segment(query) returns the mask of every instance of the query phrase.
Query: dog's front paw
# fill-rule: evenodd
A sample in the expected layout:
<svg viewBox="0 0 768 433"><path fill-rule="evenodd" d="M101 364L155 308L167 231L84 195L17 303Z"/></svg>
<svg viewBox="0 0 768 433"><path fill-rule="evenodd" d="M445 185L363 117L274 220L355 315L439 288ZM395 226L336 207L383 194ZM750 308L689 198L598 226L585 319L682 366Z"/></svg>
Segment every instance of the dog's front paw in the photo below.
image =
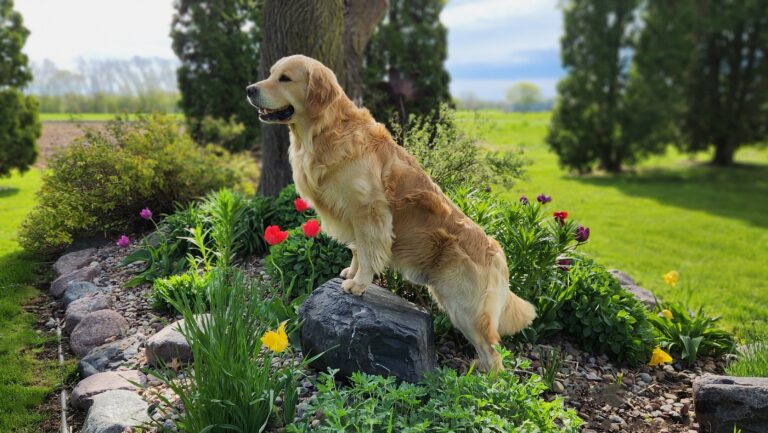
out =
<svg viewBox="0 0 768 433"><path fill-rule="evenodd" d="M354 295L359 296L363 295L366 289L368 284L362 284L358 282L353 279L349 279L342 282L341 287L345 292L350 293Z"/></svg>
<svg viewBox="0 0 768 433"><path fill-rule="evenodd" d="M343 269L340 273L340 277L344 279L350 279L354 278L354 271L352 265L348 267Z"/></svg>

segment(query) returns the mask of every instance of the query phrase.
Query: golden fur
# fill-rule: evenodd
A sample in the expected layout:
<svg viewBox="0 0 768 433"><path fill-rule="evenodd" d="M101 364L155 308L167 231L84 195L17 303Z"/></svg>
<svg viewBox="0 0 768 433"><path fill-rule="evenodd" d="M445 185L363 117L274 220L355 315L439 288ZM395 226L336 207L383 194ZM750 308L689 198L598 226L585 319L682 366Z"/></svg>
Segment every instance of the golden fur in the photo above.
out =
<svg viewBox="0 0 768 433"><path fill-rule="evenodd" d="M512 334L529 325L535 317L534 307L511 292L508 285L508 269L501 247L451 202L405 149L395 143L386 128L375 121L366 109L359 108L345 95L332 71L314 59L297 55L281 59L272 67L270 77L249 87L249 101L259 109L277 110L290 106L295 110L289 119L273 122L287 124L290 129L291 142L289 153L295 185L300 195L313 204L327 233L350 248L353 256L350 266L342 271L344 291L361 296L376 274L391 266L412 282L427 286L431 294L477 350L482 368L489 370L502 368L499 356L492 347L504 335Z"/></svg>

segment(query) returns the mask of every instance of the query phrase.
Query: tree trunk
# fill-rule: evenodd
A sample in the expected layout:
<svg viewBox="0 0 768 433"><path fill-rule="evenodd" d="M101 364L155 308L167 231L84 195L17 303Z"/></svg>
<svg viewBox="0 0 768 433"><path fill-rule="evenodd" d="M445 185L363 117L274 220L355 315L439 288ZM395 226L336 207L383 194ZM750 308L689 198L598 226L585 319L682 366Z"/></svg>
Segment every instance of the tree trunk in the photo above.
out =
<svg viewBox="0 0 768 433"><path fill-rule="evenodd" d="M362 106L363 92L362 74L361 73L364 50L371 37L376 26L386 13L388 8L388 0L344 0L344 38L345 76L340 78L340 82L345 89L347 94L358 106Z"/></svg>
<svg viewBox="0 0 768 433"><path fill-rule="evenodd" d="M303 54L317 59L333 70L340 77L344 77L344 44L343 40L344 18L344 0L294 0L290 1L272 0L264 0L262 15L263 19L260 70L260 78L266 78L272 65L282 57L295 54ZM288 157L289 137L287 127L283 125L266 125L262 126L262 168L258 193L265 196L276 196L282 188L291 183L292 177Z"/></svg>
<svg viewBox="0 0 768 433"><path fill-rule="evenodd" d="M715 152L712 160L712 164L718 166L729 166L733 164L735 154L736 146L727 139L723 139L715 141Z"/></svg>

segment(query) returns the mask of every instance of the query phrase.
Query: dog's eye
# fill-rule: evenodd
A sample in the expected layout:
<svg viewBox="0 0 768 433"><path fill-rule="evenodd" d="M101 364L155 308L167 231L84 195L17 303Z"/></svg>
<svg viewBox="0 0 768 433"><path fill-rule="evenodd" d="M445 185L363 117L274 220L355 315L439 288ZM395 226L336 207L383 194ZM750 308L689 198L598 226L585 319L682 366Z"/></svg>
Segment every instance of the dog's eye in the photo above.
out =
<svg viewBox="0 0 768 433"><path fill-rule="evenodd" d="M287 75L283 74L279 77L279 81L282 82L290 82L291 80Z"/></svg>

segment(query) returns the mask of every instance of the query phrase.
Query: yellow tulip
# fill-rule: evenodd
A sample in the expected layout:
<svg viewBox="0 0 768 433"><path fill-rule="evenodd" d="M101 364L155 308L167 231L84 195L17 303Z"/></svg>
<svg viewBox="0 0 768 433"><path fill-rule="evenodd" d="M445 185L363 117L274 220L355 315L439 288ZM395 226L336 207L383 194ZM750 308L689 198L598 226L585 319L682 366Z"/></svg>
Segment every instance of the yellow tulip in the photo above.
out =
<svg viewBox="0 0 768 433"><path fill-rule="evenodd" d="M650 366L654 366L672 362L672 357L666 352L657 346L654 350L651 357L649 364Z"/></svg>
<svg viewBox="0 0 768 433"><path fill-rule="evenodd" d="M660 313L662 316L669 320L672 320L673 318L673 314L670 310L666 309L665 309L660 312Z"/></svg>
<svg viewBox="0 0 768 433"><path fill-rule="evenodd" d="M266 332L262 337L261 340L264 345L272 351L276 353L280 353L284 351L288 346L288 338L285 329L286 322L282 322L279 326L276 332L271 330Z"/></svg>
<svg viewBox="0 0 768 433"><path fill-rule="evenodd" d="M679 279L679 274L678 272L673 270L668 272L663 276L665 283L675 288Z"/></svg>

